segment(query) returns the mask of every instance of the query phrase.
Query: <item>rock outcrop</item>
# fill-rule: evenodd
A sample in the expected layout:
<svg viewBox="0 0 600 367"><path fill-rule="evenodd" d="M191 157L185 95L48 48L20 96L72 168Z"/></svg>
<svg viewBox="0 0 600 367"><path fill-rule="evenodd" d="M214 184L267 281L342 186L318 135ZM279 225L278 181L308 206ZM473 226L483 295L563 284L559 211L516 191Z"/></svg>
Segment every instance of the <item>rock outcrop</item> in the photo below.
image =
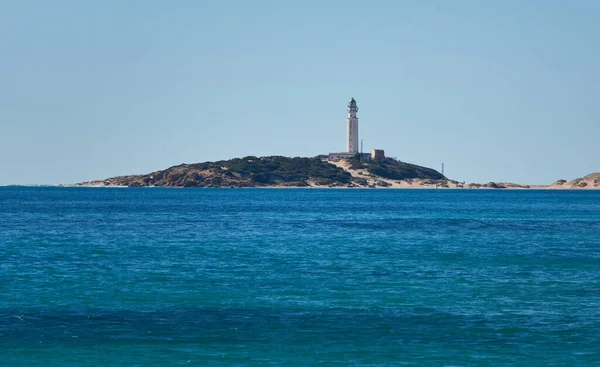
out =
<svg viewBox="0 0 600 367"><path fill-rule="evenodd" d="M569 189L600 189L600 173L592 173L582 178L578 178L571 181L567 181L563 179L557 181L550 186L550 188Z"/></svg>

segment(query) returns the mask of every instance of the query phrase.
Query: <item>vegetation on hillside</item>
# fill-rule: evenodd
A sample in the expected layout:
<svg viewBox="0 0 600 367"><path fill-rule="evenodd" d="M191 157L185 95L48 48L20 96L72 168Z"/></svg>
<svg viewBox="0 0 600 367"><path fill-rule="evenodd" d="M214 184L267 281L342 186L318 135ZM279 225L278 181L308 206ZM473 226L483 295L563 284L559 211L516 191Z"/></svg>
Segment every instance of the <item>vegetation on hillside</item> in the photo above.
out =
<svg viewBox="0 0 600 367"><path fill-rule="evenodd" d="M318 158L307 158L297 157L291 158L278 156L263 157L259 158L251 156L250 157L231 159L233 160L215 162L216 165L226 168L230 172L244 176L249 176L252 181L261 184L294 183L305 185L307 180L312 179L320 181L322 185L338 183L346 184L350 182L351 175L342 169L325 162Z"/></svg>
<svg viewBox="0 0 600 367"><path fill-rule="evenodd" d="M445 180L446 178L440 173L433 169L420 166L395 160L391 158L386 158L363 162L360 161L360 155L357 154L349 160L350 168L355 169L365 169L371 174L384 178L396 180L416 179L418 178L422 179Z"/></svg>
<svg viewBox="0 0 600 367"><path fill-rule="evenodd" d="M167 169L143 175L121 176L84 184L90 184L108 186L124 186L135 187L152 186L175 187L258 187L281 186L303 187L311 186L348 187L361 187L374 186L385 187L391 185L383 179L392 179L397 180L418 178L429 179L445 179L437 171L427 168L396 161L388 158L372 162L361 163L357 157L350 160L351 168L366 168L371 175L379 177L374 184L363 177L354 177L342 168L325 161L320 157L307 158L299 157L292 158L279 156L258 157L249 156L247 157L219 161L177 165Z"/></svg>
<svg viewBox="0 0 600 367"><path fill-rule="evenodd" d="M134 187L151 186L178 187L254 187L279 185L284 186L309 186L309 180L316 185L331 186L343 186L350 185L352 178L350 174L342 169L316 158L291 158L279 156L261 157L248 156L248 157L212 162L207 162L174 166L164 170L144 175L116 177L101 181L104 185L113 185Z"/></svg>

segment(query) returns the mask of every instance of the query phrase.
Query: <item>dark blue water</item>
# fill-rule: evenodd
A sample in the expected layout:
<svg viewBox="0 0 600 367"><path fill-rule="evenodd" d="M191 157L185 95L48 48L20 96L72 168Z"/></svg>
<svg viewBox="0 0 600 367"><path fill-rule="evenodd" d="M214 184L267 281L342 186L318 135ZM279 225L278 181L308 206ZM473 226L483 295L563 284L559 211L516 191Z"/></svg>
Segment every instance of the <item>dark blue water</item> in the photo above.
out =
<svg viewBox="0 0 600 367"><path fill-rule="evenodd" d="M600 192L557 191L233 189L157 189L31 188L0 188L0 365L81 366L123 365L130 366L196 365L201 366L333 366L600 366Z"/></svg>

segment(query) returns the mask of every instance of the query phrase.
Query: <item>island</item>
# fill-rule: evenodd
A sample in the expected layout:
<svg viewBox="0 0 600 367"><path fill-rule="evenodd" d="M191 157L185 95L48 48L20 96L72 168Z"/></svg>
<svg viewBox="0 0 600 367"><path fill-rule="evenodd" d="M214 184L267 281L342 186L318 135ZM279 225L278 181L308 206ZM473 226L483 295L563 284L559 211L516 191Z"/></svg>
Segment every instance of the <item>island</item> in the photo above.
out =
<svg viewBox="0 0 600 367"><path fill-rule="evenodd" d="M250 156L228 160L190 164L182 164L147 174L121 176L75 184L75 186L131 187L222 187L233 188L256 187L395 187L404 184L426 186L447 185L450 181L440 173L433 169L399 161L391 158L385 158L362 163L358 154L350 159L330 162L322 156L312 157L292 157L274 156L260 157Z"/></svg>
<svg viewBox="0 0 600 367"><path fill-rule="evenodd" d="M592 174L572 181L560 180L550 185L522 185L513 183L491 182L485 184L461 182L449 179L436 170L386 157L364 161L359 153L347 159L331 161L324 156L308 157L294 157L272 156L260 157L250 156L219 161L177 165L166 169L146 174L121 176L63 186L116 187L167 187L190 188L250 188L254 187L285 188L433 188L466 189L600 189L600 173Z"/></svg>

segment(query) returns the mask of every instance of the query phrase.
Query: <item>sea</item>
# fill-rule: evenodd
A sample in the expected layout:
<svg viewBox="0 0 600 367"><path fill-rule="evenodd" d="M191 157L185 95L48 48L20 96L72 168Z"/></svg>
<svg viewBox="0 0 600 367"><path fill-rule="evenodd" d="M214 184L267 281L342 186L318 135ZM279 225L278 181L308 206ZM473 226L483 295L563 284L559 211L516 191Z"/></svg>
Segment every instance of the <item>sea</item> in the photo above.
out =
<svg viewBox="0 0 600 367"><path fill-rule="evenodd" d="M4 187L0 189L0 366L600 366L600 191L498 190L308 189L216 189Z"/></svg>

